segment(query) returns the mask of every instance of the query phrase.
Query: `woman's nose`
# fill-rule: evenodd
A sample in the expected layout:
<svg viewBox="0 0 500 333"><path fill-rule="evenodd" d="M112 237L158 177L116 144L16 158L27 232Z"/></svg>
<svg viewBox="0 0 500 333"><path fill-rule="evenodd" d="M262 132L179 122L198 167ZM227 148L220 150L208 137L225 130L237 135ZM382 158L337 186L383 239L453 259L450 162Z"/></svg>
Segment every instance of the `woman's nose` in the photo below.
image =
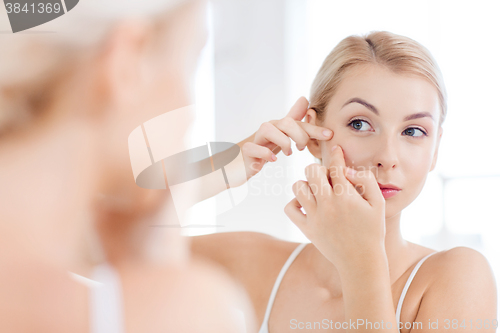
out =
<svg viewBox="0 0 500 333"><path fill-rule="evenodd" d="M399 163L398 159L396 143L392 140L388 138L381 138L380 143L379 141L378 148L374 156L374 165L376 165L378 169L387 170L395 168Z"/></svg>

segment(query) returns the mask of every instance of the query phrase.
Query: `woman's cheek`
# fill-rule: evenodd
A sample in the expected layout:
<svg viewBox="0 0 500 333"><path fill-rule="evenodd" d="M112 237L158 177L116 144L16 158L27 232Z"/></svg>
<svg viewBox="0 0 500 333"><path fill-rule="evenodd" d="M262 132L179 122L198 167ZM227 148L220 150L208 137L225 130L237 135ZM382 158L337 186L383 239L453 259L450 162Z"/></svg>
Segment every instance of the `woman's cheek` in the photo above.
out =
<svg viewBox="0 0 500 333"><path fill-rule="evenodd" d="M341 131L337 131L333 139L324 143L325 147L323 150L323 161L329 163L329 157L331 152L331 148L335 145L339 145L343 149L346 166L358 168L361 167L367 167L370 163L374 149L373 145L374 145L373 141L365 137L350 135ZM326 167L327 164L323 163Z"/></svg>
<svg viewBox="0 0 500 333"><path fill-rule="evenodd" d="M351 138L353 139L347 140L343 143L338 143L343 149L346 166L352 167L361 170L360 167L366 167L370 165L371 156L373 151L371 146L368 140L360 141L359 138Z"/></svg>
<svg viewBox="0 0 500 333"><path fill-rule="evenodd" d="M432 163L432 154L429 154L430 149L426 147L409 147L401 149L399 159L400 165L405 172L417 179L422 177L426 177Z"/></svg>

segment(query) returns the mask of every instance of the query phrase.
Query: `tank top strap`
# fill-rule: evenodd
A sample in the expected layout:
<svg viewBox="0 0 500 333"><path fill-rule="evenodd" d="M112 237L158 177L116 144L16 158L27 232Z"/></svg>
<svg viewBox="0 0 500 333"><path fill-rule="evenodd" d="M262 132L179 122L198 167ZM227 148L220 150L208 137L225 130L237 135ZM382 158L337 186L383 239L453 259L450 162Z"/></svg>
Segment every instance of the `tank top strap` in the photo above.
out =
<svg viewBox="0 0 500 333"><path fill-rule="evenodd" d="M91 278L87 278L77 274L69 272L72 278L88 287L90 295L89 300L90 328L91 333L125 333L124 322L122 292L119 275L111 265L106 262L95 267L92 272Z"/></svg>
<svg viewBox="0 0 500 333"><path fill-rule="evenodd" d="M290 255L280 271L274 284L267 306L263 322L259 331L259 333L268 333L268 321L271 310L278 290L281 282L286 272L295 259L298 255L308 243L300 243L294 250Z"/></svg>
<svg viewBox="0 0 500 333"><path fill-rule="evenodd" d="M396 317L396 321L399 326L401 311L402 306L405 297L410 285L414 278L417 272L420 267L425 261L428 258L438 252L434 252L430 254L421 259L414 268L409 277L404 287L397 306Z"/></svg>
<svg viewBox="0 0 500 333"><path fill-rule="evenodd" d="M110 264L103 264L96 267L93 272L92 279L100 283L100 285L91 289L90 307L91 321L91 333L125 333L124 322L122 292L120 279L118 274Z"/></svg>

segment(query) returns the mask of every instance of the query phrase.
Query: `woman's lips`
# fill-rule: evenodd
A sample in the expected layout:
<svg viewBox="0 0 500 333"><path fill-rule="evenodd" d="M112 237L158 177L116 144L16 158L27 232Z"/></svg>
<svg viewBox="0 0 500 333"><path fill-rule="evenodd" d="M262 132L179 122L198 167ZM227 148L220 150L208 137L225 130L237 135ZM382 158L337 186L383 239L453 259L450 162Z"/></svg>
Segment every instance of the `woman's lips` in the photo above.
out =
<svg viewBox="0 0 500 333"><path fill-rule="evenodd" d="M381 191L383 195L384 198L387 199L394 196L395 195L400 192L400 190L385 188L387 189L381 189Z"/></svg>
<svg viewBox="0 0 500 333"><path fill-rule="evenodd" d="M385 199L392 197L401 191L401 189L391 184L382 184L378 183L380 189Z"/></svg>

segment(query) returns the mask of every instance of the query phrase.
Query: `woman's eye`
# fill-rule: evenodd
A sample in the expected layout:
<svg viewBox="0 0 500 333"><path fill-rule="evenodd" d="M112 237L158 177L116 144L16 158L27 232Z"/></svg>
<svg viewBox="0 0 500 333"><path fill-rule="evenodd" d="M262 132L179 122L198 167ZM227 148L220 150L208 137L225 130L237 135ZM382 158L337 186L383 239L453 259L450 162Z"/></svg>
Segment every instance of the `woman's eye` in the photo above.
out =
<svg viewBox="0 0 500 333"><path fill-rule="evenodd" d="M413 128L408 128L403 131L404 135L406 135L414 137L426 136L428 134L423 131L423 130L417 128L411 127Z"/></svg>
<svg viewBox="0 0 500 333"><path fill-rule="evenodd" d="M363 120L359 119L355 119L349 123L349 127L350 126L356 130L359 131L365 131L369 129L370 127L369 123Z"/></svg>
<svg viewBox="0 0 500 333"><path fill-rule="evenodd" d="M359 119L354 119L347 125L358 131L367 131L371 128L370 124L366 121ZM403 131L403 135L411 136L412 137L416 137L427 136L427 134L425 131L415 127L411 127L409 128L408 128Z"/></svg>

